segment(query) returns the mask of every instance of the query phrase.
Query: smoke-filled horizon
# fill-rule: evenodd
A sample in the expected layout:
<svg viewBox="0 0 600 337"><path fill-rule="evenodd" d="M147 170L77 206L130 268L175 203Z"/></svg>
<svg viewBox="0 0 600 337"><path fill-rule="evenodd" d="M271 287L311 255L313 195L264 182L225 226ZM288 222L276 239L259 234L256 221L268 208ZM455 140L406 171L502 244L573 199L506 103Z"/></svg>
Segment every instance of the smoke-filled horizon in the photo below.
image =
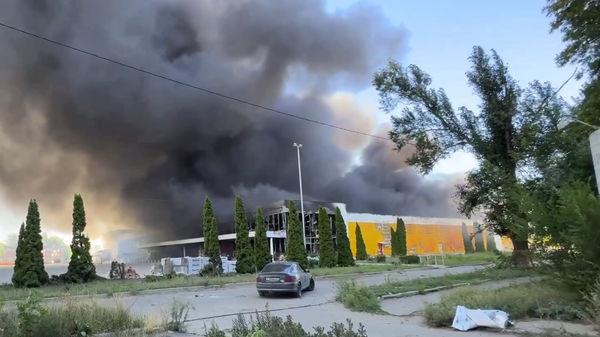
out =
<svg viewBox="0 0 600 337"><path fill-rule="evenodd" d="M453 180L429 182L403 163L412 149L393 152L393 143L341 131L279 115L162 80L6 29L0 30L0 185L6 205L19 213L32 197L39 201L44 224L52 224L55 230L70 231L72 194L83 194L91 234L132 227L165 233L165 238L201 235L201 221L204 196L209 195L219 217L232 217L235 194L242 195L247 208L298 196L298 172L294 142L302 143L303 188L307 198L346 203L350 211L436 217L455 216ZM97 0L74 3L68 0L0 1L0 21L36 34L158 74L292 114L364 132L385 135L385 128L377 130L374 116L362 111L349 92L369 88L373 72L390 57L399 58L406 52L407 31L390 23L378 8L361 3L342 11L327 13L323 0L243 0L232 2L209 0ZM357 151L361 151L361 166L352 167Z"/></svg>

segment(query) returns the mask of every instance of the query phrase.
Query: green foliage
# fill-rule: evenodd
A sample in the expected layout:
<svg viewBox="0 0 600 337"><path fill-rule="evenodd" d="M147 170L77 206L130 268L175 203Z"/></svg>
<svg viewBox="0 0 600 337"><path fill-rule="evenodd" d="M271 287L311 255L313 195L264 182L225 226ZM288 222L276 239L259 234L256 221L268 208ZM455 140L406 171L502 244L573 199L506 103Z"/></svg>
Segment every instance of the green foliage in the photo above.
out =
<svg viewBox="0 0 600 337"><path fill-rule="evenodd" d="M386 256L382 254L378 254L376 257L375 261L378 263L385 263L387 261L387 257Z"/></svg>
<svg viewBox="0 0 600 337"><path fill-rule="evenodd" d="M391 251L391 255L393 256L397 256L399 255L398 248L398 241L396 231L392 228L390 228L390 237Z"/></svg>
<svg viewBox="0 0 600 337"><path fill-rule="evenodd" d="M545 200L524 192L520 194L518 200L521 207L521 213L528 215L521 219L522 223L529 226L533 236L535 251L543 260L548 262L547 265L554 274L554 278L573 289L585 293L594 288L600 272L600 232L597 227L600 222L600 201L593 193L589 185L579 182L575 182L558 190L556 199L549 203Z"/></svg>
<svg viewBox="0 0 600 337"><path fill-rule="evenodd" d="M17 302L18 317L19 323L19 336L26 337L37 337L43 332L38 330L43 317L48 311L42 306L39 298L33 293L24 301Z"/></svg>
<svg viewBox="0 0 600 337"><path fill-rule="evenodd" d="M396 237L396 243L398 256L405 256L407 253L407 247L406 228L403 219L399 218L397 218Z"/></svg>
<svg viewBox="0 0 600 337"><path fill-rule="evenodd" d="M300 223L294 202L290 200L289 203L289 217L287 239L288 239L286 256L286 260L299 263L302 267L307 268L308 266L308 261L307 254L303 239L303 229Z"/></svg>
<svg viewBox="0 0 600 337"><path fill-rule="evenodd" d="M404 264L420 264L420 260L419 256L413 255L409 255L407 256L401 256L399 257L399 261Z"/></svg>
<svg viewBox="0 0 600 337"><path fill-rule="evenodd" d="M25 287L29 288L38 287L48 284L50 280L44 266L43 247L41 232L41 221L38 206L36 200L31 200L29 204L27 216L23 233L22 240L19 244L22 247L18 249L20 257L19 266L15 268L19 275L15 275L13 285L16 287Z"/></svg>
<svg viewBox="0 0 600 337"><path fill-rule="evenodd" d="M16 287L24 287L24 256L26 252L26 245L23 243L25 235L25 225L26 224L22 223L19 232L17 241L16 252L16 256L15 263L13 269L13 275L11 280L13 285Z"/></svg>
<svg viewBox="0 0 600 337"><path fill-rule="evenodd" d="M206 196L205 200L203 216L204 254L209 257L209 259L213 274L220 274L222 271L222 264L218 230L216 218L215 218L210 199Z"/></svg>
<svg viewBox="0 0 600 337"><path fill-rule="evenodd" d="M383 110L389 113L395 110L400 103L405 107L400 115L392 117L393 130L389 134L399 150L410 143L415 145L416 151L407 159L407 163L422 173L428 174L436 163L459 151L471 152L480 162L479 167L468 173L465 184L459 186L457 192L460 213L468 217L481 209L486 209L483 225L500 235L513 238L514 258L520 264L530 263L524 256L527 249L527 232L520 228L514 228L514 218L518 205L509 197L508 192L513 186L519 184L516 173L536 165L545 165L541 153L546 153L553 148L552 144L545 141L547 134L556 133L558 121L568 108L550 84L533 81L529 87L523 90L509 73L507 66L494 50L488 55L481 47L475 46L469 58L472 68L466 73L469 84L481 100L481 111L471 111L465 107L455 110L444 90L431 88L432 78L415 65L405 67L394 61L390 61L388 66L375 74L373 82L379 94ZM525 176L524 181L534 178Z"/></svg>
<svg viewBox="0 0 600 337"><path fill-rule="evenodd" d="M240 196L236 196L235 203L235 217L236 247L235 253L236 261L236 274L249 274L257 272L254 262L254 254L249 237L249 228L244 205Z"/></svg>
<svg viewBox="0 0 600 337"><path fill-rule="evenodd" d="M259 271L263 269L265 265L266 265L272 261L272 257L270 253L269 239L267 237L267 230L264 219L263 213L260 207L257 207L256 216L255 228L254 249L254 253L255 263L257 271Z"/></svg>
<svg viewBox="0 0 600 337"><path fill-rule="evenodd" d="M364 240L361 229L358 223L356 223L355 235L356 239L356 260L363 261L368 260L368 257Z"/></svg>
<svg viewBox="0 0 600 337"><path fill-rule="evenodd" d="M70 259L67 272L64 276L64 280L69 283L85 283L97 279L96 269L90 253L91 243L89 237L83 234L87 224L83 200L80 194L76 194L74 198L73 207L72 237L71 250L71 259Z"/></svg>
<svg viewBox="0 0 600 337"><path fill-rule="evenodd" d="M494 234L488 231L486 240L487 242L487 251L489 252L493 252L497 251L497 246L496 246Z"/></svg>
<svg viewBox="0 0 600 337"><path fill-rule="evenodd" d="M348 236L346 224L339 208L340 207L336 207L335 216L336 235L337 243L337 266L343 267L354 266L355 262L351 251L350 242Z"/></svg>
<svg viewBox="0 0 600 337"><path fill-rule="evenodd" d="M319 267L330 268L335 267L337 263L335 251L333 246L332 231L332 225L330 221L330 218L325 208L319 207L318 225L319 241Z"/></svg>
<svg viewBox="0 0 600 337"><path fill-rule="evenodd" d="M269 311L267 306L267 311L259 312L257 310L255 316L247 320L241 313L233 322L231 332L226 332L220 329L217 324L213 322L210 328L205 326L206 337L224 337L228 336L235 337L368 337L364 325L360 324L356 332L351 320L347 319L345 325L340 323L333 323L329 331L325 331L324 327L314 327L314 332L305 331L301 324L294 322L291 316L284 318L272 315Z"/></svg>
<svg viewBox="0 0 600 337"><path fill-rule="evenodd" d="M379 301L374 291L369 287L361 283L357 283L354 279L349 281L342 281L337 284L336 293L336 300L341 303L347 308L352 311L381 314L385 312L382 309Z"/></svg>
<svg viewBox="0 0 600 337"><path fill-rule="evenodd" d="M463 242L465 250L465 253L474 253L474 250L472 242L472 238L469 232L465 223L463 221L462 226L462 232Z"/></svg>

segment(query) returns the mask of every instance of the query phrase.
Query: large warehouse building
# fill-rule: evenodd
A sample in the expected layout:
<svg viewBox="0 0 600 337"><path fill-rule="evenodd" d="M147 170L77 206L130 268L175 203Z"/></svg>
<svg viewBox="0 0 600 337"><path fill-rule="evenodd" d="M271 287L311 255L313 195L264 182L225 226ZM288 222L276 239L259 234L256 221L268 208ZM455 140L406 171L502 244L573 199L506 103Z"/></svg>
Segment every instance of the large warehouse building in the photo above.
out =
<svg viewBox="0 0 600 337"><path fill-rule="evenodd" d="M472 221L464 219L411 217L396 215L382 215L362 213L353 213L348 211L345 204L313 201L304 201L304 222L306 237L306 245L309 253L316 253L318 249L318 229L317 222L319 205L325 207L330 215L330 223L334 222L335 207L339 207L345 222L353 253L355 254L356 226L360 226L368 254L375 255L380 254L391 255L390 228L396 230L396 223L398 218L402 218L405 224L407 235L407 250L409 254L421 255L428 254L465 253L465 242L470 242L474 247L491 251L496 249L502 251L512 250L512 245L509 239L500 237L489 232L477 230L477 224ZM263 208L271 252L274 255L285 252L285 244L286 232L289 216L288 201L281 200ZM164 257L176 257L201 255L204 237L170 241L139 244L138 249L150 251L150 259L158 259ZM222 254L234 256L235 248L235 233L226 233L219 236ZM298 217L301 218L299 202L296 201ZM250 238L254 237L254 231L251 227ZM333 237L335 241L335 226L333 226Z"/></svg>

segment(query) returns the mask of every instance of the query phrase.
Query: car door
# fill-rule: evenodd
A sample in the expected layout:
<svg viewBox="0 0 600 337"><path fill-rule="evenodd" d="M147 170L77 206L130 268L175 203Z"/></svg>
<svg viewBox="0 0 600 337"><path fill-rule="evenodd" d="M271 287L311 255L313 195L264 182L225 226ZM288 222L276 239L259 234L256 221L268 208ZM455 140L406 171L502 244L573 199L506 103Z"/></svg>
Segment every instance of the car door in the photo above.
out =
<svg viewBox="0 0 600 337"><path fill-rule="evenodd" d="M297 265L299 276L300 277L303 288L304 288L308 287L309 281L307 278L308 276L306 275L308 275L304 268L300 265L299 264Z"/></svg>

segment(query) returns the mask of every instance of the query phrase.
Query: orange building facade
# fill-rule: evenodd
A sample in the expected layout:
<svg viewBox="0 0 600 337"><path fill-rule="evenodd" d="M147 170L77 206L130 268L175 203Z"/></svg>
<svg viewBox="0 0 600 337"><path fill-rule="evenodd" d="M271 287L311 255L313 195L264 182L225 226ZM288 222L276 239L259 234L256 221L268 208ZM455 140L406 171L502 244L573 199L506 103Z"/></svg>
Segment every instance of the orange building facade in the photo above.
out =
<svg viewBox="0 0 600 337"><path fill-rule="evenodd" d="M478 230L477 224L470 220L445 218L429 218L383 215L347 212L344 216L353 253L355 255L356 239L356 227L360 226L361 231L368 254L373 255L382 254L391 256L391 246L390 241L391 229L397 230L397 218L403 218L406 230L407 254L412 255L435 254L448 254L465 253L465 244L471 244L474 251L512 251L512 244L510 239L497 236L484 230Z"/></svg>

